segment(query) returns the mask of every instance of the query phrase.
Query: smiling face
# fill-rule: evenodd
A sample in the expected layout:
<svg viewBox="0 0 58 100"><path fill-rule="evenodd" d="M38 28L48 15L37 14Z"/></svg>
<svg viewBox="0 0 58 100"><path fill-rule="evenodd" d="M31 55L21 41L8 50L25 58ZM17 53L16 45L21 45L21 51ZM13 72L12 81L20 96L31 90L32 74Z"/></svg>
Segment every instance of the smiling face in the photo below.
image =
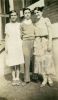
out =
<svg viewBox="0 0 58 100"><path fill-rule="evenodd" d="M35 13L36 18L40 19L42 17L42 13L39 9L39 12L38 10L34 10L34 15Z"/></svg>
<svg viewBox="0 0 58 100"><path fill-rule="evenodd" d="M12 12L10 16L11 20L11 22L16 22L17 18L17 16L16 12Z"/></svg>
<svg viewBox="0 0 58 100"><path fill-rule="evenodd" d="M24 15L25 19L29 20L31 18L31 14L30 9L29 11L28 9L24 11Z"/></svg>

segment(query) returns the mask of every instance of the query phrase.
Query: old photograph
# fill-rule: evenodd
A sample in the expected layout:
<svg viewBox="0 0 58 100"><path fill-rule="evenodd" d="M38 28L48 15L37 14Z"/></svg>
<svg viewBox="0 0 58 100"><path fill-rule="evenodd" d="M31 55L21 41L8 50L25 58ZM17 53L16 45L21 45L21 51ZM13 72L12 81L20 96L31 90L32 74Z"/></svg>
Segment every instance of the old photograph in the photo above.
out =
<svg viewBox="0 0 58 100"><path fill-rule="evenodd" d="M58 0L0 0L0 100L58 100Z"/></svg>

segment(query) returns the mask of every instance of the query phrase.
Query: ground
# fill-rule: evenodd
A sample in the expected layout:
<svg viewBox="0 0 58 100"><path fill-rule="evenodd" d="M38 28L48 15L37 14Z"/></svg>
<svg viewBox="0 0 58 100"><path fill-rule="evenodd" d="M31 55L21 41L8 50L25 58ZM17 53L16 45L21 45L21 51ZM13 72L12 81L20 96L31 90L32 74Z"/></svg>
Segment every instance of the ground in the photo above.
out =
<svg viewBox="0 0 58 100"><path fill-rule="evenodd" d="M58 100L58 83L56 82L54 82L54 86L53 87L49 87L47 84L45 87L41 88L40 85L41 83L38 81L37 83L33 82L31 82L27 85L23 87L22 85L18 86L12 86L11 81L11 75L9 74L6 75L0 78L0 100Z"/></svg>
<svg viewBox="0 0 58 100"><path fill-rule="evenodd" d="M23 87L22 85L18 86L12 86L11 81L11 73L9 74L8 72L10 71L6 70L8 68L5 68L4 63L4 52L0 54L0 100L58 100L58 82L54 82L54 86L53 87L49 87L47 84L46 87L40 88L40 84L42 84L38 81L37 83L33 82L31 82L27 85ZM22 73L20 77L21 77L22 80L23 78L23 74ZM6 75L2 75L4 74L4 71L6 71Z"/></svg>

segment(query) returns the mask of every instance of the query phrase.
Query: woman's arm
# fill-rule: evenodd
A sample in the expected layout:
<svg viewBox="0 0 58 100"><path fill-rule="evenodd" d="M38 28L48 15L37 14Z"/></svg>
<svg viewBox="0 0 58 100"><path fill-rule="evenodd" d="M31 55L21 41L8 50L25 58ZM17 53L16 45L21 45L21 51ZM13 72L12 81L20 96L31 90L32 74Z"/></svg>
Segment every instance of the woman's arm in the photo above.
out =
<svg viewBox="0 0 58 100"><path fill-rule="evenodd" d="M50 20L47 18L46 19L46 24L48 32L48 51L51 51L52 49L52 29Z"/></svg>

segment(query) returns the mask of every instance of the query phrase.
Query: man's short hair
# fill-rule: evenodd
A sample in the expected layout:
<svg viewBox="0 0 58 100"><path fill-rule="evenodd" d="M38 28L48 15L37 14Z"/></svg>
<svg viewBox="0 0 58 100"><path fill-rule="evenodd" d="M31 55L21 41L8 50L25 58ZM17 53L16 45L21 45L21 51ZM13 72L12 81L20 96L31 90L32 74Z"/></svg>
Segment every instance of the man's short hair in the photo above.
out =
<svg viewBox="0 0 58 100"><path fill-rule="evenodd" d="M23 15L25 10L29 10L31 13L31 9L29 8L23 8Z"/></svg>

